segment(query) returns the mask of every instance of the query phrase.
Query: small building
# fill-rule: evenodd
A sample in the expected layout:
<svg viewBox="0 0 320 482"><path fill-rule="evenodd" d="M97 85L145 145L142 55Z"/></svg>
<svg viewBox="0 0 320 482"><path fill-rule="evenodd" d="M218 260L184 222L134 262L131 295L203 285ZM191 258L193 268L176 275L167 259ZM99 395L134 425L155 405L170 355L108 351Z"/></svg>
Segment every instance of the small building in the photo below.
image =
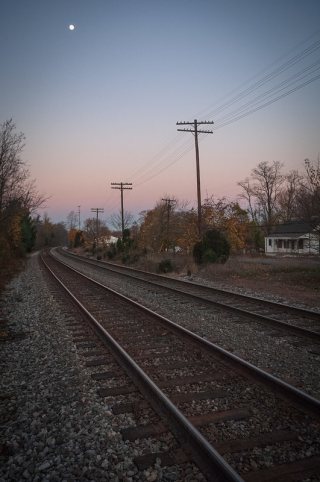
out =
<svg viewBox="0 0 320 482"><path fill-rule="evenodd" d="M305 221L298 218L291 218L291 219L276 227L275 232L265 237L265 255L272 255L281 254L284 255L289 254L320 255L320 226L316 228Z"/></svg>
<svg viewBox="0 0 320 482"><path fill-rule="evenodd" d="M103 237L99 238L99 244L101 244L101 243L107 246L108 248L112 243L116 244L118 240L118 238L110 235L111 236Z"/></svg>

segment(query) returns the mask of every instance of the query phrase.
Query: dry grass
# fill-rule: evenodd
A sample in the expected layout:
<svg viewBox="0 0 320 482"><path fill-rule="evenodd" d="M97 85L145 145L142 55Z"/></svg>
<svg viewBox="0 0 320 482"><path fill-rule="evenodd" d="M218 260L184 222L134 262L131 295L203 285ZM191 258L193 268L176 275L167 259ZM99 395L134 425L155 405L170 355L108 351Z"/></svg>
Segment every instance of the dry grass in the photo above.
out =
<svg viewBox="0 0 320 482"><path fill-rule="evenodd" d="M307 288L318 290L320 289L320 266L304 263L302 259L298 265L295 260L289 259L276 260L275 264L264 264L262 260L247 262L240 261L236 259L230 259L225 265L215 264L207 266L203 274L209 279L230 280L248 280L252 281L259 280L260 282L264 280L274 281L286 284L288 286L303 286Z"/></svg>

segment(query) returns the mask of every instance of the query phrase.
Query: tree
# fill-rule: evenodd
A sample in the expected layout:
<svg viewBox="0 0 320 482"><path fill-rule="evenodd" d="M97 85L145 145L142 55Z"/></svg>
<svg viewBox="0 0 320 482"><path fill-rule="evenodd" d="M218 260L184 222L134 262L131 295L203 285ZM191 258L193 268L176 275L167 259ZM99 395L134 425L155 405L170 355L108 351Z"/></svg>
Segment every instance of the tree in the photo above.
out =
<svg viewBox="0 0 320 482"><path fill-rule="evenodd" d="M28 221L26 221L30 215L43 205L46 199L43 194L39 194L35 185L35 181L29 179L30 175L26 163L22 160L21 155L24 145L25 137L23 133L17 134L15 131L16 127L11 118L0 125L0 238L4 239L0 244L9 248L11 255L17 253L21 243L21 235L26 236L26 232ZM25 223L21 222L24 218Z"/></svg>
<svg viewBox="0 0 320 482"><path fill-rule="evenodd" d="M297 206L297 197L299 190L300 185L303 178L297 170L292 170L289 174L285 176L285 185L283 189L279 193L278 199L280 211L280 215L281 221L285 221L295 216L296 216Z"/></svg>
<svg viewBox="0 0 320 482"><path fill-rule="evenodd" d="M26 214L21 220L20 224L21 230L21 243L24 249L29 253L31 252L35 244L37 233L37 229L34 221L29 214Z"/></svg>
<svg viewBox="0 0 320 482"><path fill-rule="evenodd" d="M202 238L202 240L196 243L193 249L193 256L196 263L200 264L208 262L226 262L229 256L230 252L230 245L227 240L222 234L221 232L216 229L211 229L206 232Z"/></svg>
<svg viewBox="0 0 320 482"><path fill-rule="evenodd" d="M241 208L237 202L229 201L225 198L221 198L216 201L211 197L206 200L203 209L203 222L207 230L213 228L217 229L225 236L229 243L232 251L234 252L245 247L245 241L249 226L249 219L247 211Z"/></svg>
<svg viewBox="0 0 320 482"><path fill-rule="evenodd" d="M74 212L76 211L70 211L67 216L67 221L66 225L69 232L70 231L74 229L77 229L79 221L78 215Z"/></svg>
<svg viewBox="0 0 320 482"><path fill-rule="evenodd" d="M111 215L108 220L109 224L115 228L115 230L120 231L121 231L122 234L122 221L121 210L118 211L120 212L111 214ZM124 211L123 215L124 219L124 229L129 229L129 228L132 224L134 220L134 215L129 211Z"/></svg>
<svg viewBox="0 0 320 482"><path fill-rule="evenodd" d="M97 234L97 219L94 217L90 218L88 218L84 221L83 226L83 231L86 235L88 241L93 242L96 240ZM111 234L104 220L98 219L98 237L100 238L107 237Z"/></svg>
<svg viewBox="0 0 320 482"><path fill-rule="evenodd" d="M305 173L302 179L296 198L296 215L307 222L315 229L319 229L320 221L320 161L319 157L317 161L311 161L308 159L305 160Z"/></svg>
<svg viewBox="0 0 320 482"><path fill-rule="evenodd" d="M252 216L255 213L255 216L260 218L261 222L265 225L267 235L272 231L272 227L276 224L280 217L279 195L283 184L285 180L285 177L282 173L283 164L278 161L274 161L270 166L268 162L265 161L258 164L258 166L252 170L251 176L238 184L243 188L244 192L239 196L248 201ZM255 198L257 207L256 211L252 210L252 199Z"/></svg>

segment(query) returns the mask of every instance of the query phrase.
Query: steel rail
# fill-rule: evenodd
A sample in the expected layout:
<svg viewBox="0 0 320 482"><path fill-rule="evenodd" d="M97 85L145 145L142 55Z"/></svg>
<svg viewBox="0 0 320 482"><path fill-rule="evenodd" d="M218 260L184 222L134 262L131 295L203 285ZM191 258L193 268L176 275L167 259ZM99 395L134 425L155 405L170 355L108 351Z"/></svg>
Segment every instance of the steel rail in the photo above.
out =
<svg viewBox="0 0 320 482"><path fill-rule="evenodd" d="M219 358L220 361L240 374L257 382L273 391L275 395L280 397L298 409L312 416L320 417L320 401L257 367L209 341L204 339L183 327L147 308L133 300L92 279L61 261L54 258L58 262L77 274L129 304L142 313L147 315L160 323L166 328L186 338L191 342L200 348L205 350L212 355Z"/></svg>
<svg viewBox="0 0 320 482"><path fill-rule="evenodd" d="M222 289L194 283L184 280L178 280L170 277L166 277L155 273L148 272L131 267L126 267L96 260L88 259L62 249L63 254L76 258L84 263L99 267L103 269L122 274L129 277L134 278L134 276L130 274L130 271L146 276L163 280L163 281L168 280L175 283L188 285L190 287L201 289L204 291L213 292L244 301L248 300L255 303L275 308L280 310L284 310L290 313L304 317L310 318L320 322L320 314L314 311L285 304L253 297L254 296L245 295ZM127 273L120 273L121 269L123 271L127 271ZM117 269L113 269L115 265ZM142 280L146 282L150 280Z"/></svg>
<svg viewBox="0 0 320 482"><path fill-rule="evenodd" d="M162 284L147 280L139 279L141 281L147 283L151 283L155 285L166 289L166 290L186 296L196 301L201 302L207 305L213 306L218 309L225 311L245 319L249 319L262 324L285 332L294 336L312 340L312 341L320 344L320 333L274 319L270 317L248 311L241 308L233 307L220 301L216 301L205 298L205 297L182 291L182 290L162 285ZM112 271L131 278L136 278L126 273L119 273L119 271L108 268ZM107 269L100 265L97 265L86 260L85 263L98 267L102 269ZM277 304L277 308L285 309L287 305ZM191 286L199 288L199 286L193 283L189 283ZM257 301L257 298L248 297L251 300ZM230 292L225 293L230 293L230 297L234 294ZM319 322L320 315L318 313L318 320ZM261 300L261 304L263 304L264 300ZM304 316L306 316L306 312L304 310ZM291 309L295 309L294 307L290 307ZM242 295L239 296L246 298ZM186 282L182 281L180 282L184 283ZM269 304L271 302L265 302ZM316 314L310 311L314 315Z"/></svg>
<svg viewBox="0 0 320 482"><path fill-rule="evenodd" d="M112 352L119 363L125 370L133 382L140 390L145 397L151 399L151 403L156 412L167 420L173 432L182 446L187 446L194 460L210 482L245 482L214 448L189 421L180 411L158 387L105 329L101 325L71 292L59 279L48 266L41 255L42 261L50 273L72 301L89 321L91 326L100 339ZM81 275L80 273L65 265L65 266ZM98 283L93 282L101 287L107 289ZM128 300L124 297L120 294L120 298ZM117 293L107 288L113 294Z"/></svg>

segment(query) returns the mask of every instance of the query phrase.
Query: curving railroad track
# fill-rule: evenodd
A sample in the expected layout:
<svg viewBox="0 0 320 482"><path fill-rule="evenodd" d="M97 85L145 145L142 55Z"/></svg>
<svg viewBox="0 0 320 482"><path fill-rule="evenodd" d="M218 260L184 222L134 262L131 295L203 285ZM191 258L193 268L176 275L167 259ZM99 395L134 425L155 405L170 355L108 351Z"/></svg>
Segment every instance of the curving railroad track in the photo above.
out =
<svg viewBox="0 0 320 482"><path fill-rule="evenodd" d="M125 440L146 437L158 437L171 431L181 446L173 445L170 454L147 454L135 460L138 465L150 464L163 456L163 465L191 457L210 481L290 481L319 480L320 466L320 402L286 383L131 300L91 280L46 254L45 262L60 281L60 288L67 289L68 296L82 313L101 340L97 343L94 339L94 335L85 327L76 323L72 327L75 331L75 342L88 358L88 366L95 370L91 377L100 385L98 390L101 397L109 397L128 394L128 403L115 403L114 412L131 411L136 415L136 425L123 430L122 434ZM161 419L151 416L150 424L139 425L139 414L148 409L151 404ZM123 384L119 367L115 367L110 351L132 380ZM142 393L132 400L130 396L138 390ZM105 348L97 349L102 343Z"/></svg>

